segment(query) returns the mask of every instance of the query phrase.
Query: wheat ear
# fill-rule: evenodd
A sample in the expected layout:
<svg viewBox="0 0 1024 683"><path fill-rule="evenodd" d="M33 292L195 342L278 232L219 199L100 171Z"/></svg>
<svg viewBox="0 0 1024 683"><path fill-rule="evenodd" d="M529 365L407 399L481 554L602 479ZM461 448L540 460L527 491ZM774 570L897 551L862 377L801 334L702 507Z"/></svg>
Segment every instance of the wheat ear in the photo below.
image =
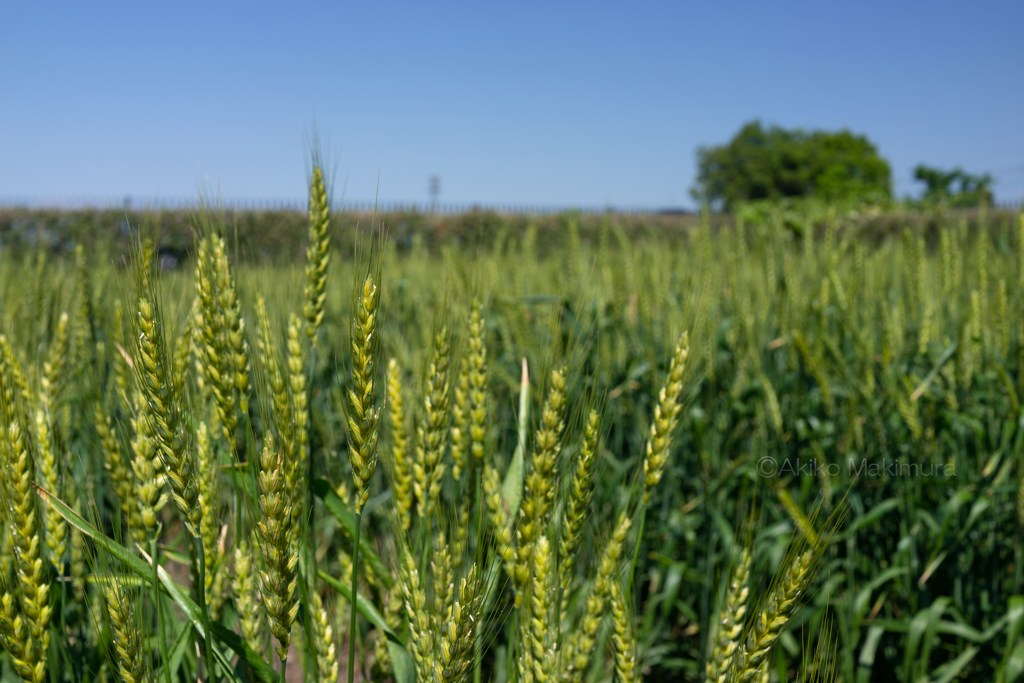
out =
<svg viewBox="0 0 1024 683"><path fill-rule="evenodd" d="M460 582L457 596L448 611L440 632L439 651L433 666L434 680L444 683L463 683L468 680L471 660L470 654L473 650L480 624L483 596L475 562Z"/></svg>
<svg viewBox="0 0 1024 683"><path fill-rule="evenodd" d="M590 661L595 645L598 631L605 613L614 582L619 581L620 562L627 534L631 525L631 520L623 511L620 515L613 533L602 553L595 578L586 602L584 616L582 622L570 639L568 646L564 651L564 678L569 681L579 681Z"/></svg>
<svg viewBox="0 0 1024 683"><path fill-rule="evenodd" d="M307 324L306 331L315 346L317 331L323 319L326 294L326 274L330 256L329 249L329 208L325 184L321 168L317 166L313 170L313 175L310 185L309 212L309 233L310 245L307 250L306 281L304 292L305 300L303 311Z"/></svg>
<svg viewBox="0 0 1024 683"><path fill-rule="evenodd" d="M613 641L615 652L615 664L616 680L620 683L640 683L641 679L637 657L637 641L635 631L633 615L629 609L621 584L618 580L613 580L609 597L610 601L613 624Z"/></svg>
<svg viewBox="0 0 1024 683"><path fill-rule="evenodd" d="M215 454L206 423L201 421L196 429L196 460L198 469L199 505L204 512L199 527L200 534L206 560L205 593L208 604L213 602L215 580L220 570L223 558L219 541L221 529L219 514L220 498L219 473Z"/></svg>
<svg viewBox="0 0 1024 683"><path fill-rule="evenodd" d="M426 593L423 587L419 570L411 553L405 551L400 566L401 580L399 584L403 595L409 627L411 649L417 671L417 680L428 681L432 679L432 662L433 642Z"/></svg>
<svg viewBox="0 0 1024 683"><path fill-rule="evenodd" d="M752 680L761 673L761 668L802 596L810 580L817 557L815 550L807 550L792 561L780 580L772 588L765 603L761 609L747 635L742 650L732 665L736 680L741 683Z"/></svg>
<svg viewBox="0 0 1024 683"><path fill-rule="evenodd" d="M48 412L44 407L45 403L41 400L41 404L34 414L35 435L39 467L43 486L55 495L61 496L58 460ZM46 543L51 561L58 574L63 574L63 558L66 546L67 532L66 520L51 506L47 504L45 517Z"/></svg>
<svg viewBox="0 0 1024 683"><path fill-rule="evenodd" d="M562 515L561 538L559 556L560 588L563 592L570 590L570 584L575 565L576 554L582 534L582 529L593 494L593 480L600 433L600 419L597 410L591 410L588 417L570 490Z"/></svg>
<svg viewBox="0 0 1024 683"><path fill-rule="evenodd" d="M709 683L727 683L728 665L737 651L746 613L749 590L748 585L751 557L748 550L744 549L737 564L732 573L729 585L718 618L718 630L714 645L706 663L706 678Z"/></svg>
<svg viewBox="0 0 1024 683"><path fill-rule="evenodd" d="M286 460L285 474L286 484L293 498L291 508L293 528L297 534L305 521L304 512L306 507L308 450L308 433L309 417L303 349L301 339L301 321L293 312L290 316L287 332L287 358L288 378L291 408L291 427L293 438L291 457Z"/></svg>
<svg viewBox="0 0 1024 683"><path fill-rule="evenodd" d="M45 680L45 659L38 654L27 624L21 615L16 595L5 590L0 598L0 641L10 658L11 664L18 676L30 683L38 683Z"/></svg>
<svg viewBox="0 0 1024 683"><path fill-rule="evenodd" d="M388 363L387 383L387 405L390 422L391 466L394 482L395 506L402 531L408 532L411 526L411 510L413 498L413 477L409 460L408 441L405 422L406 418L401 380L401 368L393 357Z"/></svg>
<svg viewBox="0 0 1024 683"><path fill-rule="evenodd" d="M368 273L361 288L351 329L351 346L353 369L348 394L348 423L350 444L348 450L356 491L354 508L356 528L353 544L353 562L352 595L356 594L359 566L359 541L362 511L369 497L369 483L375 472L378 456L377 446L380 426L381 409L377 404L377 385L374 377L379 359L379 340L377 332L379 292L372 275ZM349 683L353 680L355 659L356 603L354 599L350 602Z"/></svg>
<svg viewBox="0 0 1024 683"><path fill-rule="evenodd" d="M514 577L516 592L516 606L524 605L530 583L536 541L545 531L554 496L555 486L555 465L560 446L561 434L564 424L566 382L563 371L556 369L551 373L551 385L542 411L541 424L535 436L535 452L532 458L533 467L526 480L526 490L520 510L520 519L517 534L517 558Z"/></svg>
<svg viewBox="0 0 1024 683"><path fill-rule="evenodd" d="M684 333L674 351L666 381L659 394L644 462L644 479L643 502L646 506L649 502L652 490L661 480L670 452L672 435L678 420L678 415L681 408L679 401L682 394L684 373L689 355L688 334Z"/></svg>
<svg viewBox="0 0 1024 683"><path fill-rule="evenodd" d="M282 370L279 356L265 301L262 295L257 295L256 309L258 328L257 349L260 361L270 387L273 410L273 418L281 451L288 462L298 461L299 457L295 437L295 426L292 419L293 408L290 390L290 383L286 383ZM305 399L304 374L302 395ZM301 355L298 361L301 367ZM301 344L298 349L301 354Z"/></svg>
<svg viewBox="0 0 1024 683"><path fill-rule="evenodd" d="M181 413L180 398L174 385L170 357L163 336L164 324L158 309L147 297L154 296L155 292L144 269L139 283L144 294L138 298L137 331L133 348L135 352L134 363L137 381L142 390L145 405L144 420L153 436L153 444L162 461L164 474L183 523L191 537L194 550L198 556L198 586L205 584L205 560L200 533L203 511L199 503L199 488L196 478L197 467ZM205 591L197 587L196 592L205 630L204 644L206 669L210 672L214 664ZM160 604L158 595L156 599L161 633L160 638L163 660L167 662ZM156 592L156 534L151 534L150 538L154 576L153 587Z"/></svg>
<svg viewBox="0 0 1024 683"><path fill-rule="evenodd" d="M348 452L356 488L355 513L360 514L369 497L369 482L375 471L378 457L377 448L381 410L377 403L377 387L374 376L376 372L379 345L377 331L379 290L369 274L364 280L353 324L351 344L353 368L351 383L348 389L349 414L348 423L351 442Z"/></svg>
<svg viewBox="0 0 1024 683"><path fill-rule="evenodd" d="M131 421L134 432L131 444L133 455L131 465L135 476L134 495L125 499L136 501L134 513L127 516L134 539L141 544L148 538L155 539L158 533L158 524L157 513L170 498L164 490L166 478L162 468L149 415L150 405L138 391L135 398L135 415Z"/></svg>
<svg viewBox="0 0 1024 683"><path fill-rule="evenodd" d="M55 496L61 496L59 463L53 431L53 404L57 397L57 390L68 353L68 313L61 313L46 359L43 363L43 373L39 383L39 401L33 418L42 484ZM50 554L50 559L59 574L63 572L63 558L68 539L68 522L49 504L46 508L46 546Z"/></svg>
<svg viewBox="0 0 1024 683"><path fill-rule="evenodd" d="M512 519L506 503L501 494L501 479L497 469L485 463L483 475L483 483L484 498L489 520L493 528L493 540L500 556L505 565L509 576L514 576L516 555L513 546Z"/></svg>
<svg viewBox="0 0 1024 683"><path fill-rule="evenodd" d="M458 544L464 548L468 540L470 508L475 504L479 505L481 475L479 468L483 461L487 414L486 393L486 349L483 336L484 330L481 303L475 298L472 303L468 324L467 352L462 360L455 392L452 435L453 477L457 487L464 472L469 468L469 480L476 483L475 490L465 491L466 495L460 495L457 508L458 522L456 527Z"/></svg>
<svg viewBox="0 0 1024 683"><path fill-rule="evenodd" d="M26 405L32 405L33 401L26 377L22 371L16 356L5 335L0 334L0 368L4 377L7 377L11 384L9 403L13 403L15 395Z"/></svg>
<svg viewBox="0 0 1024 683"><path fill-rule="evenodd" d="M254 563L251 548L246 539L242 538L237 543L234 553L234 571L232 575L232 591L235 597L235 610L238 615L241 633L248 644L258 651L262 642L262 616L259 603L258 571Z"/></svg>
<svg viewBox="0 0 1024 683"><path fill-rule="evenodd" d="M5 455L5 491L8 531L12 537L17 581L20 592L19 605L9 593L4 595L4 635L14 647L10 651L20 664L16 664L20 674L27 680L40 683L44 680L46 661L49 645L49 625L51 614L49 603L49 585L46 580L40 546L42 541L38 522L37 497L34 487L34 465L19 418L8 404L9 395L4 397L4 412L9 422L6 432Z"/></svg>
<svg viewBox="0 0 1024 683"><path fill-rule="evenodd" d="M112 420L101 404L97 403L94 412L94 422L100 442L104 467L107 471L123 518L129 529L141 528L141 520L139 516L138 505L134 503L132 494L134 485L131 472L124 458L120 441L115 433Z"/></svg>
<svg viewBox="0 0 1024 683"><path fill-rule="evenodd" d="M334 640L333 628L327 611L319 594L312 590L310 594L312 603L310 607L312 614L312 625L314 644L316 652L317 668L320 680L330 683L337 683L339 675L339 667Z"/></svg>
<svg viewBox="0 0 1024 683"><path fill-rule="evenodd" d="M469 447L470 418L469 393L469 381L470 369L469 358L464 356L459 365L459 372L456 379L453 393L451 439L452 475L455 482L459 482L466 465Z"/></svg>
<svg viewBox="0 0 1024 683"><path fill-rule="evenodd" d="M627 575L626 585L631 585L639 556L640 547L643 541L646 516L646 507L649 503L652 492L662 478L671 450L672 438L681 408L680 402L683 388L683 379L690 351L688 333L684 331L674 350L666 382L660 390L643 465L643 485L642 502L639 514L639 528L632 558Z"/></svg>
<svg viewBox="0 0 1024 683"><path fill-rule="evenodd" d="M484 443L487 425L487 353L484 334L484 321L482 304L475 299L471 308L468 341L469 379L469 397L470 417L469 421L470 453L477 463L482 463L484 455Z"/></svg>
<svg viewBox="0 0 1024 683"><path fill-rule="evenodd" d="M214 397L223 431L231 452L235 452L238 415L248 413L249 369L244 320L240 312L240 306L224 242L220 235L212 234L201 239L197 256L196 275L196 290L200 305L195 315L195 328L199 338L197 354L202 360L205 379Z"/></svg>
<svg viewBox="0 0 1024 683"><path fill-rule="evenodd" d="M117 668L122 683L149 683L152 679L149 668L148 655L144 644L145 642L131 598L117 577L109 576L105 582L104 595L110 620L113 643L117 658Z"/></svg>
<svg viewBox="0 0 1024 683"><path fill-rule="evenodd" d="M449 391L448 368L450 356L450 343L447 327L443 326L435 336L433 357L428 370L426 394L424 400L424 419L418 430L417 458L413 468L414 478L414 489L417 500L417 514L422 521L427 519L439 495L445 467L441 461L444 451L444 436L447 431L449 404Z"/></svg>
<svg viewBox="0 0 1024 683"><path fill-rule="evenodd" d="M261 574L261 595L269 618L271 631L278 641L277 653L282 662L282 675L291 637L291 630L299 608L296 592L297 588L297 568L299 555L291 526L294 515L291 508L294 503L294 494L286 488L285 465L280 453L275 450L272 436L267 434L259 462L260 468L258 478L260 519L257 525L264 568Z"/></svg>
<svg viewBox="0 0 1024 683"><path fill-rule="evenodd" d="M147 416L172 494L187 529L193 537L198 537L202 511L198 504L198 490L194 457L188 445L179 405L170 373L170 366L162 334L162 323L156 310L147 298L140 296L139 305L136 369L147 409Z"/></svg>
<svg viewBox="0 0 1024 683"><path fill-rule="evenodd" d="M525 630L523 653L529 652L533 678L538 683L550 680L553 676L556 656L554 650L556 640L553 636L552 629L557 633L559 627L553 622L554 608L552 597L553 580L555 576L552 570L554 564L553 549L546 536L542 534L536 539L535 550L534 572L530 595L530 612Z"/></svg>

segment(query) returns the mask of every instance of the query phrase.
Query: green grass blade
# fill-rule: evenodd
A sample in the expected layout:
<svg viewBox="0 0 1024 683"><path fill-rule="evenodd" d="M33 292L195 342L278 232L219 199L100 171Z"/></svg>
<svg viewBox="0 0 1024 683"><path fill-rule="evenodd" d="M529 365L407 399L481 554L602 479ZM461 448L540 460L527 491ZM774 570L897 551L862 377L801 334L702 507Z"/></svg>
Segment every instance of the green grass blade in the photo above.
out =
<svg viewBox="0 0 1024 683"><path fill-rule="evenodd" d="M1015 646L1020 638L1022 630L1024 630L1024 596L1012 596L1009 601L1009 608L1007 614L1007 638L1002 661L999 668L1005 680L1010 681L1006 677L1010 660L1012 656L1011 652L1016 652Z"/></svg>
<svg viewBox="0 0 1024 683"><path fill-rule="evenodd" d="M1003 677L1002 683L1015 683L1021 676L1024 671L1024 641L1015 647L1009 655L1005 666L1002 671Z"/></svg>
<svg viewBox="0 0 1024 683"><path fill-rule="evenodd" d="M520 401L517 430L519 435L517 445L503 482L502 489L502 496L508 503L509 509L514 516L518 510L522 499L525 474L525 452L529 421L529 376L525 357L522 366L522 380L520 386Z"/></svg>
<svg viewBox="0 0 1024 683"><path fill-rule="evenodd" d="M941 675L934 679L934 683L948 683L958 676L961 671L975 656L980 651L980 647L972 646L966 650L955 659L944 666Z"/></svg>

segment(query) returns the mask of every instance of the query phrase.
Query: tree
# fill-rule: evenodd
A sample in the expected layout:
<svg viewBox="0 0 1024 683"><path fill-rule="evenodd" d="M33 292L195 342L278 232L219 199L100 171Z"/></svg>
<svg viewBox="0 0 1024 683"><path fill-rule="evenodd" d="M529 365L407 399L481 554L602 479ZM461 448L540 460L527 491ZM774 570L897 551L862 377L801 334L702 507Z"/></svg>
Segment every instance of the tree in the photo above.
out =
<svg viewBox="0 0 1024 683"><path fill-rule="evenodd" d="M799 197L815 197L827 200L878 201L891 198L891 174L888 162L880 157L874 145L865 137L843 130L839 132L788 130L775 126L765 129L758 120L745 125L727 145L702 147L697 151L698 177L692 193L695 198L715 208L730 209L741 202Z"/></svg>
<svg viewBox="0 0 1024 683"><path fill-rule="evenodd" d="M977 175L968 174L958 167L949 172L921 164L914 169L914 178L926 184L926 188L921 199L922 204L930 205L944 202L953 207L962 207L991 206L993 202L991 187L993 180L989 174Z"/></svg>

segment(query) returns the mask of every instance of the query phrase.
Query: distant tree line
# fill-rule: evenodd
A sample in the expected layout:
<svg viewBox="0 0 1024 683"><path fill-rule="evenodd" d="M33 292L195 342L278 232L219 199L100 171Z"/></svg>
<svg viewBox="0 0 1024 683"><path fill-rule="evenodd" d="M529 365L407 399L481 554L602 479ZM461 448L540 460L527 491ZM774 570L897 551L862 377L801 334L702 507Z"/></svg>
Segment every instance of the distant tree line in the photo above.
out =
<svg viewBox="0 0 1024 683"><path fill-rule="evenodd" d="M787 129L778 126L764 127L759 120L747 123L726 145L699 147L697 154L698 175L691 193L695 199L715 210L731 211L739 205L753 202L811 198L832 202L850 203L885 204L893 201L891 167L867 137L844 130L836 132ZM915 168L915 179L926 185L922 198L912 202L926 206L946 205L959 208L992 204L991 175L971 175L959 168L948 171L920 165Z"/></svg>

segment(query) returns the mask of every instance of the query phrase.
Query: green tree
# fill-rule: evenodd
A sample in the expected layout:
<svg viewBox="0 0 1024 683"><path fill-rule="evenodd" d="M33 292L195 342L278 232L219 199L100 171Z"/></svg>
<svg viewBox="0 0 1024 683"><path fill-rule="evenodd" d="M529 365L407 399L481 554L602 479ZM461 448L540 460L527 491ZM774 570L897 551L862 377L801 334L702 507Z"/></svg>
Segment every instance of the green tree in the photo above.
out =
<svg viewBox="0 0 1024 683"><path fill-rule="evenodd" d="M915 180L925 183L926 187L921 200L921 204L932 205L943 202L954 207L990 206L993 202L991 187L993 180L989 174L973 175L958 168L948 172L921 164L914 169Z"/></svg>
<svg viewBox="0 0 1024 683"><path fill-rule="evenodd" d="M759 120L745 125L727 145L702 147L697 151L698 177L692 193L695 198L715 208L730 209L741 202L806 197L815 197L831 201L879 201L891 198L891 176L889 164L866 137L843 130L838 132L790 130L775 126L764 128Z"/></svg>

